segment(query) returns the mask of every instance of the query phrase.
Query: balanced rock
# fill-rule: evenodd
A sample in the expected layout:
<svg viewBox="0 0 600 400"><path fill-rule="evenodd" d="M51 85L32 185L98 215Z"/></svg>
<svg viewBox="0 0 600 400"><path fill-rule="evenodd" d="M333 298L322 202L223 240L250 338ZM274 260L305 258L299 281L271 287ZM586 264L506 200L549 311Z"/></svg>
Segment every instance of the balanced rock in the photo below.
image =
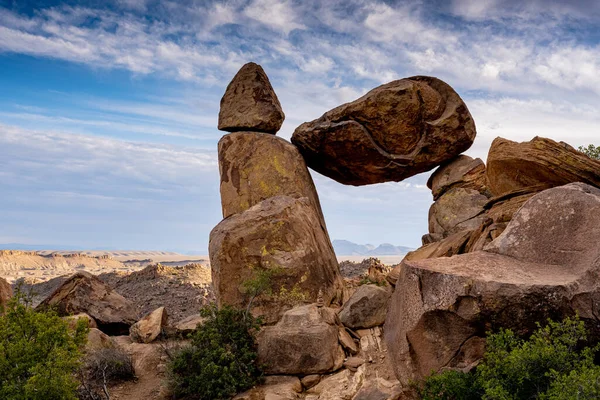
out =
<svg viewBox="0 0 600 400"><path fill-rule="evenodd" d="M432 191L432 193L435 201L447 191L452 188L457 187L465 189L472 189L492 197L487 186L486 169L485 165L481 159L474 159L466 155L462 155L448 163L441 166L430 176L427 185Z"/></svg>
<svg viewBox="0 0 600 400"><path fill-rule="evenodd" d="M338 343L338 326L330 324L322 318L320 309L313 304L293 308L286 312L276 325L264 327L260 330L257 340L258 344L258 363L264 366L264 373L274 375L319 374L331 371L335 369L340 354L343 363L343 351Z"/></svg>
<svg viewBox="0 0 600 400"><path fill-rule="evenodd" d="M219 141L218 152L221 181L220 185L221 199L224 218L236 213L242 212L260 202L274 196L283 195L296 198L307 197L320 215L321 209L315 187L302 156L294 145L284 139L268 134L253 132L236 132L225 136Z"/></svg>
<svg viewBox="0 0 600 400"><path fill-rule="evenodd" d="M38 309L54 307L60 316L65 316L82 313L86 313L96 321L99 330L110 335L117 335L128 334L129 328L137 319L137 314L132 303L116 292L95 276L86 272L78 272L67 280L48 297L38 305Z"/></svg>
<svg viewBox="0 0 600 400"><path fill-rule="evenodd" d="M544 322L548 317L556 320L578 314L590 329L590 340L600 339L600 323L595 312L600 294L600 281L595 278L600 272L600 229L600 190L589 185L574 183L541 192L529 199L516 213L503 233L481 251L450 257L402 262L385 324L385 338L398 379L403 383L422 378L445 367L467 370L477 363L483 355L486 331L496 331L501 327L511 329L518 334L527 334L535 330L537 322Z"/></svg>
<svg viewBox="0 0 600 400"><path fill-rule="evenodd" d="M368 328L384 324L388 303L391 293L390 291L375 285L361 285L344 305L340 311L339 316L342 323L346 326L353 329Z"/></svg>
<svg viewBox="0 0 600 400"><path fill-rule="evenodd" d="M147 315L130 327L129 334L133 341L140 343L149 343L155 340L163 331L167 324L168 315L164 307L160 307Z"/></svg>
<svg viewBox="0 0 600 400"><path fill-rule="evenodd" d="M574 182L581 182L600 187L600 161L592 159L563 142L558 143L547 138L535 137L532 141L520 143L501 138L495 138L488 153L487 166L487 175L491 191L496 197L519 189L533 188L537 191Z"/></svg>
<svg viewBox="0 0 600 400"><path fill-rule="evenodd" d="M265 72L260 65L251 62L244 65L229 84L221 101L218 124L218 129L231 132L240 131L254 131L274 134L280 129L285 117L278 99Z"/></svg>
<svg viewBox="0 0 600 400"><path fill-rule="evenodd" d="M6 305L8 301L12 296L12 290L11 286L4 278L0 277L0 309L4 308Z"/></svg>
<svg viewBox="0 0 600 400"><path fill-rule="evenodd" d="M220 222L210 233L209 249L213 284L219 306L226 304L245 308L255 295L247 287L248 283L261 277L268 278L268 288L252 301L252 314L265 316L267 323L273 323L297 301L315 302L321 289L325 306L342 300L343 284L336 258L329 237L321 222L321 215L314 207L310 199L285 196L276 196L265 200L240 213L232 215Z"/></svg>
<svg viewBox="0 0 600 400"><path fill-rule="evenodd" d="M357 100L340 106L326 113L318 119L301 125L293 132L292 141L299 148L309 167L343 184L361 185L392 181L399 181L422 172L428 171L441 164L452 160L471 146L476 135L475 124L464 102L450 86L437 78L417 76L391 82L376 88Z"/></svg>

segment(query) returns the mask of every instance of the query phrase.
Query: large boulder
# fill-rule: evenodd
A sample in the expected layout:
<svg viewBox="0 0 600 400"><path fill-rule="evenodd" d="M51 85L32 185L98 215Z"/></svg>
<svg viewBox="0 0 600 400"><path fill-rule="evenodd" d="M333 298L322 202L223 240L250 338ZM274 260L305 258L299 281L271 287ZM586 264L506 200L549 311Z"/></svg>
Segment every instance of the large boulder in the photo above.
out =
<svg viewBox="0 0 600 400"><path fill-rule="evenodd" d="M82 313L86 313L95 320L99 329L108 335L127 335L130 327L137 319L137 314L132 303L116 292L95 276L86 272L79 272L72 276L59 287L47 298L38 305L37 309L55 308L60 316L65 316Z"/></svg>
<svg viewBox="0 0 600 400"><path fill-rule="evenodd" d="M437 234L446 237L454 233L466 230L471 230L476 228L485 220L484 207L487 203L489 199L478 191L473 189L467 189L460 187L456 187L443 194L437 201L432 204L429 211L429 234Z"/></svg>
<svg viewBox="0 0 600 400"><path fill-rule="evenodd" d="M361 329L369 328L380 325L384 323L391 291L375 285L361 285L343 306L339 313L339 317L342 323L346 326L353 329Z"/></svg>
<svg viewBox="0 0 600 400"><path fill-rule="evenodd" d="M600 161L592 159L563 142L558 143L546 138L536 137L530 141L519 143L501 138L495 138L488 153L487 166L487 175L490 189L496 197L512 191L534 187L541 189L559 186L574 182L583 182L600 188Z"/></svg>
<svg viewBox="0 0 600 400"><path fill-rule="evenodd" d="M12 290L11 286L4 278L0 277L0 309L4 308L6 305L8 301L12 296Z"/></svg>
<svg viewBox="0 0 600 400"><path fill-rule="evenodd" d="M343 299L343 284L336 257L326 231L321 223L321 216L307 197L295 198L287 196L275 196L261 202L241 213L232 215L218 224L210 234L209 249L213 283L219 305L227 304L245 308L253 299L252 308L253 314L264 315L267 323L275 323L282 313L298 302L316 302L320 290L325 306ZM266 280L269 285L255 299L252 287L248 289L248 283L258 279Z"/></svg>
<svg viewBox="0 0 600 400"><path fill-rule="evenodd" d="M218 124L218 129L231 132L240 131L254 131L275 134L280 128L285 117L278 99L267 76L261 66L252 62L244 65L229 84L221 101Z"/></svg>
<svg viewBox="0 0 600 400"><path fill-rule="evenodd" d="M344 353L338 342L338 325L332 324L321 316L322 310L313 304L293 308L286 312L276 325L261 328L257 338L258 346L258 361L260 365L265 365L263 369L266 374L277 375L277 374L292 375L300 374L305 375L329 372L340 367L344 358Z"/></svg>
<svg viewBox="0 0 600 400"><path fill-rule="evenodd" d="M516 213L503 233L481 251L450 257L403 262L397 270L398 277L385 324L385 337L397 377L404 383L427 376L432 372L447 368L470 369L483 355L486 331L495 331L502 327L511 329L520 334L532 333L537 323L550 318L557 320L577 314L586 322L593 340L600 340L600 322L595 314L600 298L600 247L596 246L600 239L600 190L585 184L576 183L544 191L529 199Z"/></svg>
<svg viewBox="0 0 600 400"><path fill-rule="evenodd" d="M130 327L129 334L133 341L140 343L149 343L155 340L163 332L167 325L168 315L164 307L159 307L159 308L150 313L134 324Z"/></svg>
<svg viewBox="0 0 600 400"><path fill-rule="evenodd" d="M224 218L236 213L242 212L260 202L274 196L283 195L296 198L307 197L320 215L321 209L316 190L303 158L296 147L284 139L268 134L253 132L238 132L223 136L218 145L219 166L221 179L220 188L223 213Z"/></svg>
<svg viewBox="0 0 600 400"><path fill-rule="evenodd" d="M451 87L437 78L420 76L410 78L394 81L376 88L357 100L340 106L326 113L316 120L302 124L294 132L291 140L304 156L309 167L343 184L361 185L400 180L429 170L456 157L471 146L476 134L474 122L465 104Z"/></svg>
<svg viewBox="0 0 600 400"><path fill-rule="evenodd" d="M429 178L427 185L432 191L432 193L435 201L447 191L452 188L457 187L475 190L490 197L489 190L487 186L486 169L485 165L481 159L474 159L465 155L461 155L455 159L439 167Z"/></svg>

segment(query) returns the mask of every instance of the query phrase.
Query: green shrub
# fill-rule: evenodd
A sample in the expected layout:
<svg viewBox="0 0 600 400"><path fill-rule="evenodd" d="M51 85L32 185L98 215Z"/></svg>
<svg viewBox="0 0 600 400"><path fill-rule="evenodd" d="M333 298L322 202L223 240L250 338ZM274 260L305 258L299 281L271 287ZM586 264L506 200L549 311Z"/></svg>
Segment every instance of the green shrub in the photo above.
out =
<svg viewBox="0 0 600 400"><path fill-rule="evenodd" d="M190 346L181 350L170 363L171 381L172 390L176 398L207 400L227 399L239 392L246 390L259 382L261 377L261 372L257 364L256 346L253 333L260 329L260 323L247 312L226 306L218 310L214 304L201 310L201 315L208 319L191 335L192 341Z"/></svg>
<svg viewBox="0 0 600 400"><path fill-rule="evenodd" d="M600 161L600 146L594 146L593 144L589 144L587 147L581 146L578 149L579 151L584 153L585 154L589 157L595 159L599 159Z"/></svg>
<svg viewBox="0 0 600 400"><path fill-rule="evenodd" d="M64 400L75 399L78 382L75 377L81 355L80 348L86 342L88 328L85 321L78 322L75 330L69 328L67 323L51 311L38 312L32 309L24 295L17 291L14 297L8 302L4 314L0 316L0 398L7 400Z"/></svg>
<svg viewBox="0 0 600 400"><path fill-rule="evenodd" d="M600 367L594 365L594 357L599 347L587 347L580 349L581 344L587 339L584 323L577 318L573 319L567 318L562 323L550 321L547 326L538 328L527 341L518 337L512 331L503 329L499 332L488 336L485 356L481 363L474 371L467 373L448 371L428 377L418 390L422 399L429 400L437 399L444 400L476 399L493 400L548 399L546 400L600 398Z"/></svg>

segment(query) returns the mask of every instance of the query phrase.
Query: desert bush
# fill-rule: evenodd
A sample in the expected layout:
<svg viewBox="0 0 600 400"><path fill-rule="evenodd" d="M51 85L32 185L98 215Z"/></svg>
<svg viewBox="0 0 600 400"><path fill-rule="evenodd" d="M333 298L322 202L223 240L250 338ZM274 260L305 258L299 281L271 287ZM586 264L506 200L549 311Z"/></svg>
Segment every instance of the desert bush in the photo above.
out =
<svg viewBox="0 0 600 400"><path fill-rule="evenodd" d="M219 309L213 304L201 310L201 315L208 319L191 335L191 345L182 349L169 364L171 387L176 398L207 400L227 399L239 392L246 390L260 381L261 372L257 364L256 344L254 338L254 334L260 327L260 322L247 312L227 306Z"/></svg>
<svg viewBox="0 0 600 400"><path fill-rule="evenodd" d="M92 400L101 399L111 399L108 390L108 386L112 384L133 379L135 378L135 371L131 357L122 348L104 348L88 352L85 356L79 374L81 385L79 389L79 398Z"/></svg>
<svg viewBox="0 0 600 400"><path fill-rule="evenodd" d="M593 144L589 144L586 148L585 146L580 146L578 149L579 151L584 153L585 154L589 157L595 159L600 159L600 146L594 146Z"/></svg>
<svg viewBox="0 0 600 400"><path fill-rule="evenodd" d="M518 337L510 330L501 329L498 333L489 335L486 344L486 352L481 364L473 371L466 373L448 371L428 377L419 389L421 398L425 400L439 399L444 400L481 399L486 400L555 399L593 399L600 398L600 367L594 365L594 358L599 346L580 348L587 338L587 333L583 322L576 318L568 318L561 322L548 321L548 325L544 327L538 325L538 329L526 340Z"/></svg>
<svg viewBox="0 0 600 400"><path fill-rule="evenodd" d="M29 299L18 290L14 297L7 304L4 314L0 316L0 398L7 400L63 400L76 399L76 392L78 384L75 374L80 362L81 350L87 338L87 321L79 321L74 329L70 329L67 323L52 311L37 312L31 307Z"/></svg>

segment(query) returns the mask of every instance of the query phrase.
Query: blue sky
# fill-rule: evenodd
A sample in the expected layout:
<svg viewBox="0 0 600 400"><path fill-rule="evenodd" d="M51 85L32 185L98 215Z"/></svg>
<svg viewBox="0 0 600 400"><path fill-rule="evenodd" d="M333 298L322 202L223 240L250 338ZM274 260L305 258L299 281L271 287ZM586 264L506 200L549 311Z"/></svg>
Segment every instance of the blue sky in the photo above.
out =
<svg viewBox="0 0 600 400"><path fill-rule="evenodd" d="M289 139L295 127L388 81L419 74L438 76L454 87L465 100L477 124L478 137L467 154L484 159L492 139L498 136L525 142L537 135L565 141L575 146L600 142L600 4L596 1L538 1L462 0L409 2L348 0L310 0L176 1L128 0L77 2L0 0L0 207L0 243L64 245L93 248L178 250L206 253L209 230L221 220L216 145L222 134L216 128L219 101L228 82L243 64L252 60L265 67L287 116L279 136ZM362 243L391 243L416 247L427 230L427 213L432 196L425 186L428 173L404 181L356 188L343 186L314 173L331 237Z"/></svg>

